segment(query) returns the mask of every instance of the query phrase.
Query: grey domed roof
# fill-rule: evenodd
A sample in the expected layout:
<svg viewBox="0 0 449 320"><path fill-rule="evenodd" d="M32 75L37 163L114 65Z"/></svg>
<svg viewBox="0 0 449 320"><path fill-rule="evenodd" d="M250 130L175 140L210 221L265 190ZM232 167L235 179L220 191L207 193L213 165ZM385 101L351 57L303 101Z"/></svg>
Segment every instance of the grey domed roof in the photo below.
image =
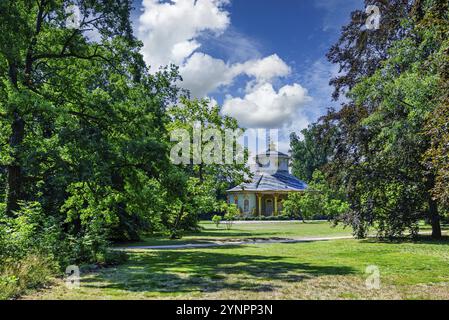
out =
<svg viewBox="0 0 449 320"><path fill-rule="evenodd" d="M303 181L299 179L285 171L279 171L273 174L263 173L259 172L255 174L251 182L242 184L231 189L227 192L252 191L303 191L307 189L307 184Z"/></svg>

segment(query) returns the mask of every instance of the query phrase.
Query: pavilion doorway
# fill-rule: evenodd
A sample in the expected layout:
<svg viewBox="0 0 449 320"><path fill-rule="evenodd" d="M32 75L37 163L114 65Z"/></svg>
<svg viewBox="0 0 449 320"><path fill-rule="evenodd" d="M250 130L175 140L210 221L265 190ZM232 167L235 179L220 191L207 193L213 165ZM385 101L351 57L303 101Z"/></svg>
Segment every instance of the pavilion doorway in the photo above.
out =
<svg viewBox="0 0 449 320"><path fill-rule="evenodd" d="M272 216L273 214L273 200L271 199L266 199L266 205L265 210L266 208L265 212L266 216Z"/></svg>

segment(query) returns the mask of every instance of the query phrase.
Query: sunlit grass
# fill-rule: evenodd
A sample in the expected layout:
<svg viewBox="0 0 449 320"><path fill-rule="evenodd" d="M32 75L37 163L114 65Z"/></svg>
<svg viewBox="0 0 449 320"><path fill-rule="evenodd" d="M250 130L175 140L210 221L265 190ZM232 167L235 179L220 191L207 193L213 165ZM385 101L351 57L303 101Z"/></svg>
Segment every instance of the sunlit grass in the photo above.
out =
<svg viewBox="0 0 449 320"><path fill-rule="evenodd" d="M246 299L407 299L438 298L449 299L449 240L437 242L424 239L416 243L408 241L392 243L372 240L342 240L289 244L271 244L187 250L145 251L130 253L130 259L126 264L83 276L80 290L69 290L61 283L50 290L44 291L32 297L46 299ZM369 290L365 285L365 268L370 265L379 267L381 278L381 288L377 290Z"/></svg>

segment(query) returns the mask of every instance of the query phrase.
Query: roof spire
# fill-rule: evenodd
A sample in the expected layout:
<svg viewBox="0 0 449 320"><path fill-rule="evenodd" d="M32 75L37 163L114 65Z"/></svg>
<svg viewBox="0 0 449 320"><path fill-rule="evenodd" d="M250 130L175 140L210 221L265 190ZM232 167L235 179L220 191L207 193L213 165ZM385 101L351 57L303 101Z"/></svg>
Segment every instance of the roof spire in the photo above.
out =
<svg viewBox="0 0 449 320"><path fill-rule="evenodd" d="M270 140L272 139L270 137L268 138L269 140L268 139L269 144L268 151L277 151L277 147L275 142Z"/></svg>

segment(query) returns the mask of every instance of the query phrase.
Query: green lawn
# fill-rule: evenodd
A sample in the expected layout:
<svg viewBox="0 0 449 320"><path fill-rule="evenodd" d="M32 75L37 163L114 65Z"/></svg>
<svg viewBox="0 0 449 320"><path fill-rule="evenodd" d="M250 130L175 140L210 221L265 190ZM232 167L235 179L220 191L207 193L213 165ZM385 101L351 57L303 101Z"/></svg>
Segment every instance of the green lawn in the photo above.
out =
<svg viewBox="0 0 449 320"><path fill-rule="evenodd" d="M132 243L117 244L117 246L140 246L144 245L148 246L193 243L203 243L211 241L224 240L238 240L252 238L262 239L277 238L287 238L291 239L304 237L335 236L344 236L351 235L351 229L340 226L334 227L329 222L309 222L305 223L299 222L294 222L290 223L284 222L256 223L235 223L231 230L227 230L224 224L221 224L218 229L212 222L204 221L200 223L201 231L202 232L187 234L180 240L169 240L165 237L161 236L151 236L143 237L143 241Z"/></svg>
<svg viewBox="0 0 449 320"><path fill-rule="evenodd" d="M68 289L60 279L53 287L24 298L37 299L242 299L406 299L440 298L449 299L449 240L434 242L424 239L415 243L407 241L392 243L369 240L338 240L319 242L280 244L264 244L201 249L154 251L144 250L130 253L130 261L117 267L105 269L83 276L80 289ZM205 224L205 234L188 236L194 239L222 236L233 237L289 237L322 235L328 226L324 224L277 224L236 225L234 230L216 230L210 224ZM365 284L366 277L365 270L368 265L378 266L380 273L381 289L368 289ZM345 230L329 229L330 235L345 234Z"/></svg>

